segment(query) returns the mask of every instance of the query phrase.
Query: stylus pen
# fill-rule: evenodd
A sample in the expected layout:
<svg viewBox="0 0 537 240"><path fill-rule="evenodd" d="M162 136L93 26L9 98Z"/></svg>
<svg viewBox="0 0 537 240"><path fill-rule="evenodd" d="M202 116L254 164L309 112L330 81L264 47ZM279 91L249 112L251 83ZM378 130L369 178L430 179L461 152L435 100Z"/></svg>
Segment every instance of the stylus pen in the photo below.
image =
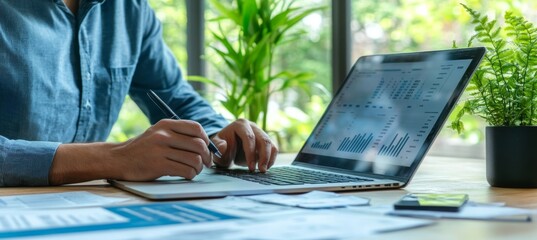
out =
<svg viewBox="0 0 537 240"><path fill-rule="evenodd" d="M150 89L148 93L147 94L149 97L165 115L172 119L180 120L181 118L177 115L172 110L156 93L151 90ZM208 146L209 150L215 154L218 158L222 158L222 154L211 140L209 140L209 144Z"/></svg>

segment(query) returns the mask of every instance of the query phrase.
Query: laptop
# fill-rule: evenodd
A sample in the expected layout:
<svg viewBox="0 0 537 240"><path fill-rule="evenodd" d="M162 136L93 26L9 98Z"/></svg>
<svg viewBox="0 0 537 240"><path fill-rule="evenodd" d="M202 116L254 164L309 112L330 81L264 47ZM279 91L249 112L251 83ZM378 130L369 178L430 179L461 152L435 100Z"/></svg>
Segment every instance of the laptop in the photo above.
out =
<svg viewBox="0 0 537 240"><path fill-rule="evenodd" d="M402 188L408 184L465 88L485 53L485 48L465 48L435 51L374 55L360 57L353 66L342 85L292 163L288 165L275 165L266 173L250 173L244 168L223 169L207 168L192 180L188 180L178 177L163 177L151 182L134 182L109 180L113 186L153 200L198 198L275 193L299 193L313 190L336 191L348 191L374 189L389 189Z"/></svg>

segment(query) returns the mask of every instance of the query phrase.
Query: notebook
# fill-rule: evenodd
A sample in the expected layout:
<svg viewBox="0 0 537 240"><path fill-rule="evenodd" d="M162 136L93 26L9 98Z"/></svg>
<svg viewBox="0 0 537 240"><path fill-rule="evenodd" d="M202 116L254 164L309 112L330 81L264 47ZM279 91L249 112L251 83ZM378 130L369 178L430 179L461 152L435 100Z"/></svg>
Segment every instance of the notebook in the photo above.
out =
<svg viewBox="0 0 537 240"><path fill-rule="evenodd" d="M231 169L221 169L207 168L192 180L187 180L177 177L163 177L151 182L136 182L108 180L113 186L150 199L175 199L217 197L233 195L248 195L270 193L299 193L313 190L336 191L348 191L374 189L391 189L404 187L408 184L465 88L476 68L485 54L485 47L434 51L373 55L360 57L354 64L341 87L335 95L321 118L297 155L291 165L275 165L266 173L251 173L243 168Z"/></svg>

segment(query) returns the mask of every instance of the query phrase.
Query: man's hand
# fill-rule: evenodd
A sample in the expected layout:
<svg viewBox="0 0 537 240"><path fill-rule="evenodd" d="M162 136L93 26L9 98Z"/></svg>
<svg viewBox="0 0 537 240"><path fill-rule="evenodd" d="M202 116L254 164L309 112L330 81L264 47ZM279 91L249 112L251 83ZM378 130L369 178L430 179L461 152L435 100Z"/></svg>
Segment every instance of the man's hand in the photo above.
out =
<svg viewBox="0 0 537 240"><path fill-rule="evenodd" d="M243 119L239 119L226 127L213 137L212 139L215 144L223 154L221 160L214 155L213 160L218 167L229 167L233 163L243 166L248 166L250 171L254 171L256 168L256 163L259 171L266 172L274 163L278 152L278 148L270 139L268 135L255 124L249 121Z"/></svg>
<svg viewBox="0 0 537 240"><path fill-rule="evenodd" d="M124 172L122 179L139 181L152 180L165 175L176 176L180 176L188 179L192 179L202 171L204 165L210 168L211 164L211 157L208 147L209 139L201 125L197 122L186 120L174 120L164 119L152 126L139 136L128 141L122 144L113 150L114 154L118 154L118 158L123 159L124 169L129 171Z"/></svg>
<svg viewBox="0 0 537 240"><path fill-rule="evenodd" d="M193 121L164 119L149 128L144 133L123 143L99 143L61 144L57 151L49 175L50 184L55 185L79 182L100 179L113 179L135 181L146 181L153 180L166 175L183 177L187 179L192 179L202 171L204 165L211 166L211 155L208 149L209 138L199 123Z"/></svg>

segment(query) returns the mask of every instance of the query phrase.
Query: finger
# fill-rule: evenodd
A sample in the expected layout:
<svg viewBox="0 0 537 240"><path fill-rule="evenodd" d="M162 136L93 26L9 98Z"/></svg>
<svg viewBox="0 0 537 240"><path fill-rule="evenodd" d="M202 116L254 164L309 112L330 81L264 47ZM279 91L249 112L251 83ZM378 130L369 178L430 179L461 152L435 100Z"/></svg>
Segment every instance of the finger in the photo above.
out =
<svg viewBox="0 0 537 240"><path fill-rule="evenodd" d="M190 152L196 154L200 156L203 164L210 167L211 161L211 156L208 148L203 139L198 138L180 134L174 133L170 138L166 144L173 149L177 150Z"/></svg>
<svg viewBox="0 0 537 240"><path fill-rule="evenodd" d="M229 149L233 151L227 152L228 142L219 138L216 137L212 139L218 149L224 154L221 158L215 157L214 156L213 161L217 167L223 168L227 168L231 166L232 160L233 159L229 156L235 156L236 152L236 149Z"/></svg>
<svg viewBox="0 0 537 240"><path fill-rule="evenodd" d="M268 165L267 170L271 168L274 164L279 151L279 149L274 145L272 145L271 149L271 153Z"/></svg>
<svg viewBox="0 0 537 240"><path fill-rule="evenodd" d="M186 165L196 170L196 174L200 174L203 169L203 163L202 158L200 155L190 152L186 151L182 151L174 150L169 152L171 153L166 154L166 158L169 160Z"/></svg>
<svg viewBox="0 0 537 240"><path fill-rule="evenodd" d="M237 134L241 140L247 164L250 171L255 171L255 136L249 121L242 119L236 121L239 125L239 129L237 129Z"/></svg>
<svg viewBox="0 0 537 240"><path fill-rule="evenodd" d="M171 160L167 160L169 161L163 161L161 165L163 175L175 176L179 176L189 180L193 179L197 174L196 170L188 165L178 162Z"/></svg>
<svg viewBox="0 0 537 240"><path fill-rule="evenodd" d="M158 122L155 126L161 127L167 129L169 129L174 132L178 134L184 135L200 138L205 141L206 147L209 143L209 139L202 126L198 122L187 120L179 120L167 119L163 119Z"/></svg>
<svg viewBox="0 0 537 240"><path fill-rule="evenodd" d="M266 133L265 133L255 125L253 124L252 123L251 127L253 131L256 136L256 148L259 159L258 157L257 161L258 169L262 172L266 172L269 160L271 153L272 146L272 142Z"/></svg>

